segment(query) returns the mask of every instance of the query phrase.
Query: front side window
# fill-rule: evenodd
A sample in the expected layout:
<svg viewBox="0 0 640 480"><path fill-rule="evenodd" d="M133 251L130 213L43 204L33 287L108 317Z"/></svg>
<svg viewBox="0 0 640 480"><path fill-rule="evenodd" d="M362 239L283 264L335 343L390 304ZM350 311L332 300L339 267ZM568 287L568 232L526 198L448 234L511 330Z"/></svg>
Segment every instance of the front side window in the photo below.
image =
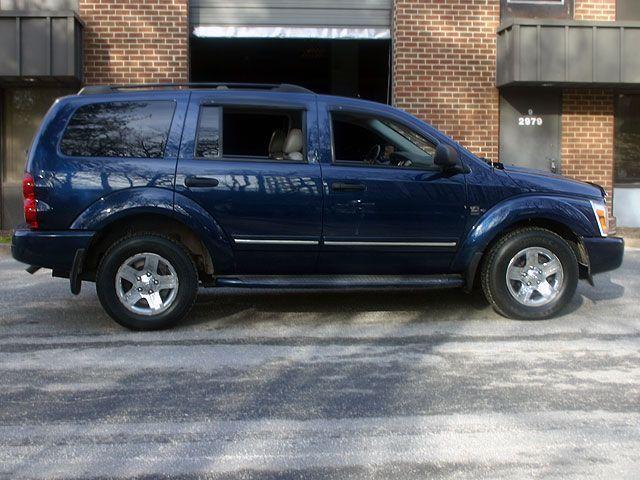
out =
<svg viewBox="0 0 640 480"><path fill-rule="evenodd" d="M60 146L62 153L69 156L92 157L157 158L163 157L175 105L173 101L138 101L134 102L110 102L90 104L79 107L73 115L64 134Z"/></svg>
<svg viewBox="0 0 640 480"><path fill-rule="evenodd" d="M334 148L334 162L358 165L373 165L412 168L429 168L434 166L435 145L430 141L411 129L397 122L388 119L350 113L334 112L332 116L332 125Z"/></svg>

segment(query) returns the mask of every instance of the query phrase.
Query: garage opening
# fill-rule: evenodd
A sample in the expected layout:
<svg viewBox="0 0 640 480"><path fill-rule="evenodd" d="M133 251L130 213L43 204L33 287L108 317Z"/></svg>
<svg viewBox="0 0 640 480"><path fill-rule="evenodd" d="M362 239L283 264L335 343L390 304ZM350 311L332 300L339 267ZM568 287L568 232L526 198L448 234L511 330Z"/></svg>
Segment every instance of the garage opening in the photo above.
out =
<svg viewBox="0 0 640 480"><path fill-rule="evenodd" d="M191 82L290 83L300 85L316 92L340 95L389 103L390 99L390 40L300 39L207 38L192 37L190 46L191 66Z"/></svg>

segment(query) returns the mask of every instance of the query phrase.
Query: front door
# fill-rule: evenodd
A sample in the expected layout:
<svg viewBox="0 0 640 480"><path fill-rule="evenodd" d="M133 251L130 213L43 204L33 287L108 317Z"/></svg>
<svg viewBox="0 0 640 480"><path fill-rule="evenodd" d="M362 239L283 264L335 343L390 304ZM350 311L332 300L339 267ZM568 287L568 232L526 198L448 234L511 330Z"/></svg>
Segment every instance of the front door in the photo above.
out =
<svg viewBox="0 0 640 480"><path fill-rule="evenodd" d="M376 112L336 110L323 111L320 107L319 112L326 118L319 120L332 131L332 152L326 152L322 165L325 194L323 241L318 267L322 273L379 274L425 274L446 272L460 241L466 218L465 178L463 173L446 174L432 163L437 141L394 118L377 116Z"/></svg>
<svg viewBox="0 0 640 480"><path fill-rule="evenodd" d="M249 92L192 92L186 120L176 178L176 192L195 200L217 221L232 242L237 274L302 274L315 272L321 229L322 197L320 167L308 153L316 149L317 135L315 99L304 95L298 100L274 94L272 103L264 103Z"/></svg>
<svg viewBox="0 0 640 480"><path fill-rule="evenodd" d="M561 141L561 93L556 91L542 91L538 89L509 89L501 92L500 105L500 161L505 164L532 168L555 173L561 173L560 155Z"/></svg>

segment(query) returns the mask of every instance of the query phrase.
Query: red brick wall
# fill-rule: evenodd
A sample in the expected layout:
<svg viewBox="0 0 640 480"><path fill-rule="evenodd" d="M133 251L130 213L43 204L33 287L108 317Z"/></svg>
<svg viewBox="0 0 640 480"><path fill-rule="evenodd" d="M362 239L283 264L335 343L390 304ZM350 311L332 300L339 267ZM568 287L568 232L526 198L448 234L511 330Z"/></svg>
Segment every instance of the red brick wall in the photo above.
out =
<svg viewBox="0 0 640 480"><path fill-rule="evenodd" d="M616 0L575 0L574 7L574 19L577 20L604 21L614 21L616 16Z"/></svg>
<svg viewBox="0 0 640 480"><path fill-rule="evenodd" d="M498 92L495 85L496 31L499 21L499 0L395 0L394 17L394 51L393 100L395 105L425 120L463 144L477 154L497 159L498 153L498 139L499 109Z"/></svg>
<svg viewBox="0 0 640 480"><path fill-rule="evenodd" d="M184 81L188 80L188 11L187 0L80 0L80 15L85 22L84 59L85 83L90 84L119 83L138 83Z"/></svg>
<svg viewBox="0 0 640 480"><path fill-rule="evenodd" d="M614 106L613 93L602 90L588 90L567 90L563 92L562 141L562 153L563 173L576 179L596 182L605 187L610 195L612 194L613 172Z"/></svg>

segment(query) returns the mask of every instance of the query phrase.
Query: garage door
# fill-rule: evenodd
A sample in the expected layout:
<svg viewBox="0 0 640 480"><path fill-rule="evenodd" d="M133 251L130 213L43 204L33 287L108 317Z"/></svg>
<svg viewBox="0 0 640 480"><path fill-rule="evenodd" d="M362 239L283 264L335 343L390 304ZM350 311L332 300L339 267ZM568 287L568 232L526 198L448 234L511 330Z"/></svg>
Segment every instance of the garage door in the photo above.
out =
<svg viewBox="0 0 640 480"><path fill-rule="evenodd" d="M231 0L190 0L190 22L193 34L198 37L247 38L316 38L337 39L341 38L362 39L385 39L390 37L392 0L246 0L242 2Z"/></svg>

